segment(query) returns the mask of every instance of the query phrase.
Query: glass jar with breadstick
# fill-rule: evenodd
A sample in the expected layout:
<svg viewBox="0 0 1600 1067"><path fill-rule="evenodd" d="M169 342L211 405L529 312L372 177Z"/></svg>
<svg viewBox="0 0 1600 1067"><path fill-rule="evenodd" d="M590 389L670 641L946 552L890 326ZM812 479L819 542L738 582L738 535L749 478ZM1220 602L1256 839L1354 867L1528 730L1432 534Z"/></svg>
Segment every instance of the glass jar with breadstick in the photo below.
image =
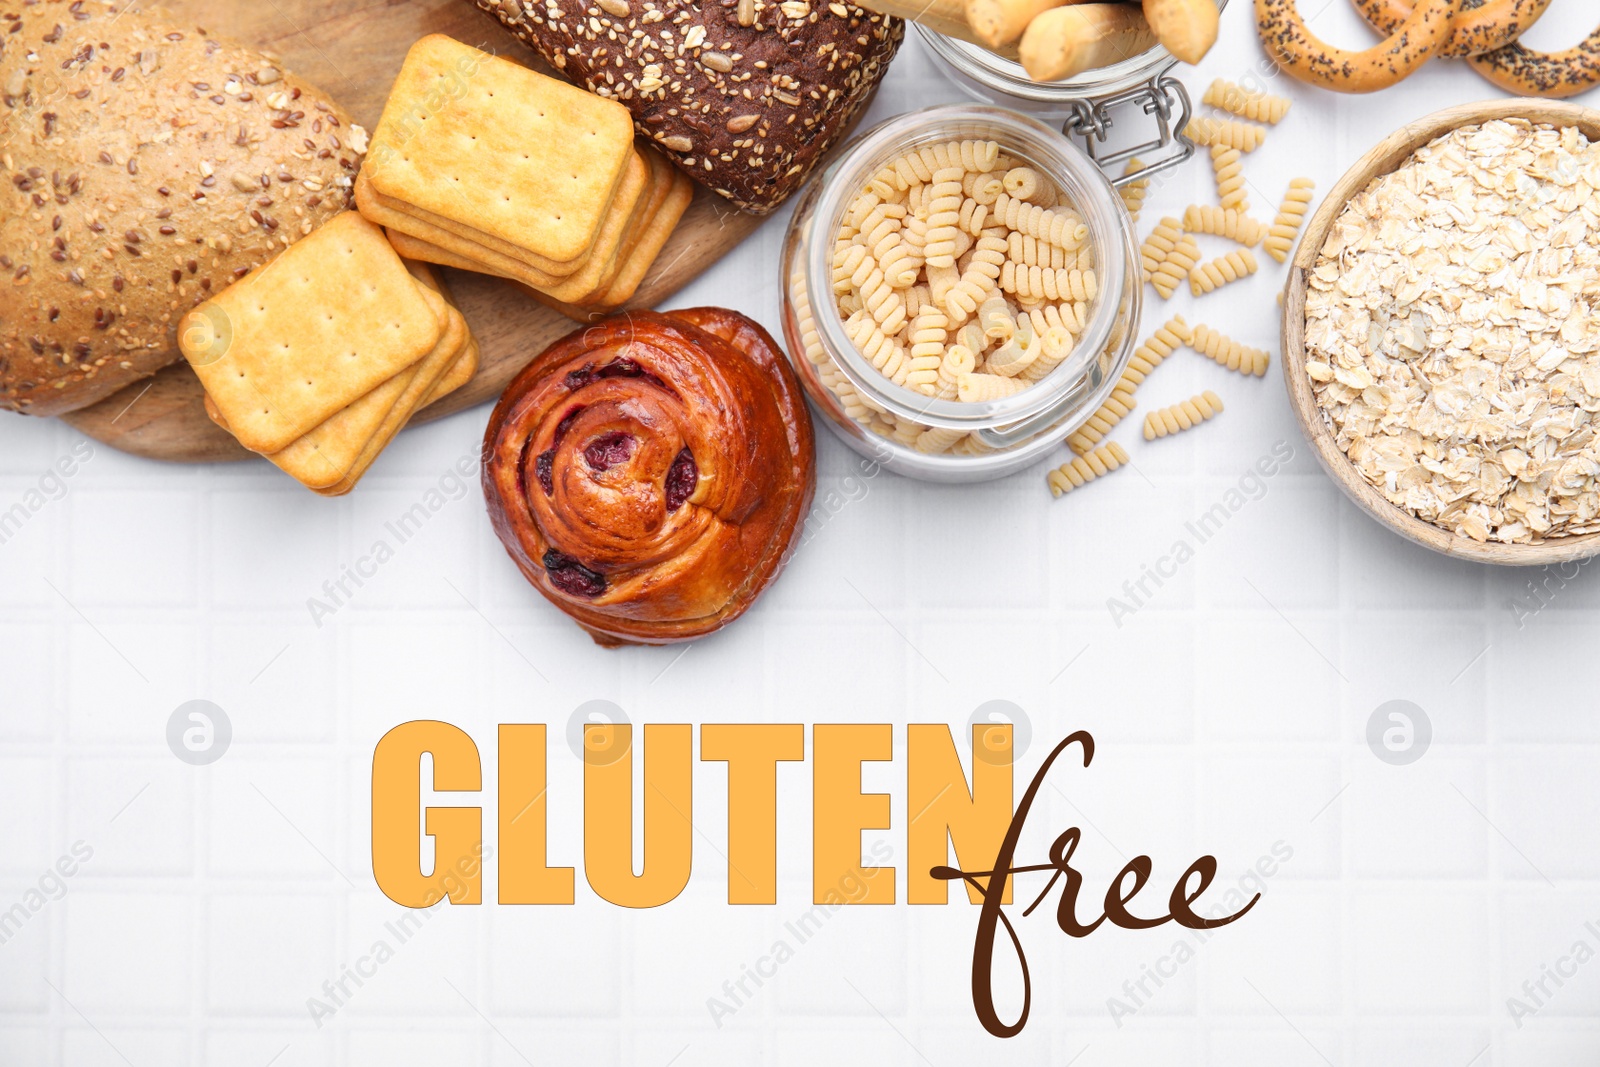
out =
<svg viewBox="0 0 1600 1067"><path fill-rule="evenodd" d="M1059 125L1122 185L1189 160L1195 150L1183 133L1192 112L1191 98L1171 70L1180 62L1197 63L1216 40L1219 15L1228 0L1143 0L1139 2L1080 2L1057 0L933 0L866 0L865 6L899 14L917 23L915 36L957 86L977 100L1020 110ZM1110 148L1110 131L1117 125L1139 132Z"/></svg>
<svg viewBox="0 0 1600 1067"><path fill-rule="evenodd" d="M823 421L850 447L897 472L935 482L991 480L1030 465L1089 419L1110 393L1130 356L1141 307L1141 274L1131 218L1113 186L1092 160L1052 127L1007 109L956 104L900 115L855 140L801 192L782 255L783 325L791 359Z"/></svg>

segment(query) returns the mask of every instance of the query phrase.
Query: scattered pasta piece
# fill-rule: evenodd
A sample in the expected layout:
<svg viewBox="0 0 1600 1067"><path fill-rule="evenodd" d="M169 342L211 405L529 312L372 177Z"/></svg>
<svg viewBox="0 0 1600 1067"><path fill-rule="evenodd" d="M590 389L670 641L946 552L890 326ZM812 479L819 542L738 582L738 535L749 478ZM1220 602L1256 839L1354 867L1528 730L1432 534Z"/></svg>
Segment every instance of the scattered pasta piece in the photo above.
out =
<svg viewBox="0 0 1600 1067"><path fill-rule="evenodd" d="M1286 262L1311 203L1315 182L1308 178L1297 178L1292 180L1274 223L1265 241L1265 250L1279 263Z"/></svg>
<svg viewBox="0 0 1600 1067"><path fill-rule="evenodd" d="M1191 293L1196 296L1208 294L1220 287L1256 273L1259 269L1259 262L1249 249L1245 248L1231 252L1224 256L1193 268L1190 274Z"/></svg>
<svg viewBox="0 0 1600 1067"><path fill-rule="evenodd" d="M1185 129L1186 136L1197 145L1209 147L1221 145L1247 153L1255 150L1265 141L1267 132L1265 127L1252 123L1201 116L1193 119Z"/></svg>
<svg viewBox="0 0 1600 1067"><path fill-rule="evenodd" d="M1215 145L1211 151L1211 158L1219 201L1222 207L1234 209L1242 214L1249 211L1248 192L1242 164L1242 154L1239 150Z"/></svg>
<svg viewBox="0 0 1600 1067"><path fill-rule="evenodd" d="M1066 444L1074 452L1081 455L1091 450L1118 424L1129 414L1136 405L1133 386L1121 381L1101 407L1092 414L1085 424L1067 438Z"/></svg>
<svg viewBox="0 0 1600 1067"><path fill-rule="evenodd" d="M1264 375L1270 363L1270 353L1264 350L1247 346L1224 335L1203 324L1194 326L1192 338L1188 343L1194 350L1231 370L1258 377Z"/></svg>
<svg viewBox="0 0 1600 1067"><path fill-rule="evenodd" d="M1222 400L1213 392L1208 390L1189 399L1146 415L1143 434L1145 440L1150 441L1183 431L1210 419L1223 410Z"/></svg>
<svg viewBox="0 0 1600 1067"><path fill-rule="evenodd" d="M1192 343L1194 333L1182 316L1174 316L1134 351L1119 382L1135 387L1142 385L1147 376L1179 347Z"/></svg>
<svg viewBox="0 0 1600 1067"><path fill-rule="evenodd" d="M1149 179L1136 179L1120 186L1118 192L1133 221L1137 223L1148 193ZM1124 170L1124 177L1142 172L1147 166L1138 157L1130 158Z"/></svg>
<svg viewBox="0 0 1600 1067"><path fill-rule="evenodd" d="M1167 217L1162 219L1141 247L1141 262L1145 282L1150 281L1154 272L1172 251L1183 235L1183 223L1175 218ZM838 273L836 268L836 287Z"/></svg>
<svg viewBox="0 0 1600 1067"><path fill-rule="evenodd" d="M1120 444L1112 442L1084 455L1080 455L1047 475L1047 483L1053 496L1059 497L1095 479L1118 469L1129 461L1128 455Z"/></svg>
<svg viewBox="0 0 1600 1067"><path fill-rule="evenodd" d="M1200 247L1191 235L1184 235L1177 245L1155 271L1150 282L1164 299L1170 299L1181 282L1188 277L1199 261Z"/></svg>
<svg viewBox="0 0 1600 1067"><path fill-rule="evenodd" d="M1227 238L1247 247L1256 247L1268 233L1268 227L1263 223L1238 211L1211 205L1192 205L1186 210L1183 222L1184 228L1190 232Z"/></svg>
<svg viewBox="0 0 1600 1067"><path fill-rule="evenodd" d="M1237 84L1218 78L1207 89L1202 99L1204 104L1217 108L1243 119L1275 125L1283 119L1292 105L1292 101L1283 97L1271 95L1264 92L1247 90Z"/></svg>

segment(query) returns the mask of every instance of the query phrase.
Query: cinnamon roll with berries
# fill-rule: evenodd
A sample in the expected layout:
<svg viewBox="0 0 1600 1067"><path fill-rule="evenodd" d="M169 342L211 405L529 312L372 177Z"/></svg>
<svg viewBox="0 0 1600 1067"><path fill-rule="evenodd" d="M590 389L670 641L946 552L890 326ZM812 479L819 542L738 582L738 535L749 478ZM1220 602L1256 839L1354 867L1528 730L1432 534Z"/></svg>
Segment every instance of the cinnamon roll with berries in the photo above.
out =
<svg viewBox="0 0 1600 1067"><path fill-rule="evenodd" d="M730 310L702 308L665 313L633 312L574 331L539 355L509 386L490 419L484 442L483 485L494 529L530 583L604 645L669 643L706 636L744 613L782 568L797 541L815 486L813 430L798 382L772 337L755 322Z"/></svg>

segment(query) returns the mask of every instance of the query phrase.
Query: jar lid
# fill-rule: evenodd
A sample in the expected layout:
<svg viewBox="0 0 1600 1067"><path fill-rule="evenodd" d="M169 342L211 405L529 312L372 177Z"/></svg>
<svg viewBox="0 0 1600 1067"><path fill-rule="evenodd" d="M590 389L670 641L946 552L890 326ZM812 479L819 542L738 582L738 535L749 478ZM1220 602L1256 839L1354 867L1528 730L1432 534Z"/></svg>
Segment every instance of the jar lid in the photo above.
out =
<svg viewBox="0 0 1600 1067"><path fill-rule="evenodd" d="M888 120L851 143L822 175L804 253L807 275L819 281L832 278L834 242L850 207L874 176L906 153L928 145L966 139L999 141L1003 152L1027 161L1058 187L1065 203L1082 217L1094 255L1098 289L1087 322L1068 357L1031 387L994 401L963 402L933 398L885 378L854 346L832 301L821 301L815 325L835 355L841 372L855 388L901 418L929 426L976 431L1031 425L1042 431L1084 394L1085 378L1095 378L1102 357L1117 335L1130 299L1138 301L1136 256L1130 219L1107 177L1083 151L1059 132L1038 121L1006 109L977 105L944 105L907 113Z"/></svg>

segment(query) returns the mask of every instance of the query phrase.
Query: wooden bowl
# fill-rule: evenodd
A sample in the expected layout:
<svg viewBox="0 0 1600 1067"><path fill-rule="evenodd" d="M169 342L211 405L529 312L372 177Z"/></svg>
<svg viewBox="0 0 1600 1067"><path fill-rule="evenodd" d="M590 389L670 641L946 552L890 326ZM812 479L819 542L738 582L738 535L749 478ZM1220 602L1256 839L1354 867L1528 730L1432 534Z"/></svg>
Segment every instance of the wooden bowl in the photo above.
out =
<svg viewBox="0 0 1600 1067"><path fill-rule="evenodd" d="M1393 504L1363 478L1339 447L1314 395L1305 367L1306 355L1304 337L1307 279L1336 219L1351 199L1373 180L1396 170L1418 149L1456 128L1496 119L1517 118L1564 127L1577 126L1590 140L1600 140L1600 112L1571 104L1533 99L1505 99L1452 107L1406 125L1379 143L1349 170L1330 191L1305 228L1285 289L1282 337L1283 371L1295 417L1322 466L1351 500L1380 523L1414 543L1452 557L1499 565L1541 566L1600 554L1600 533L1554 538L1539 544L1480 543L1416 517Z"/></svg>

